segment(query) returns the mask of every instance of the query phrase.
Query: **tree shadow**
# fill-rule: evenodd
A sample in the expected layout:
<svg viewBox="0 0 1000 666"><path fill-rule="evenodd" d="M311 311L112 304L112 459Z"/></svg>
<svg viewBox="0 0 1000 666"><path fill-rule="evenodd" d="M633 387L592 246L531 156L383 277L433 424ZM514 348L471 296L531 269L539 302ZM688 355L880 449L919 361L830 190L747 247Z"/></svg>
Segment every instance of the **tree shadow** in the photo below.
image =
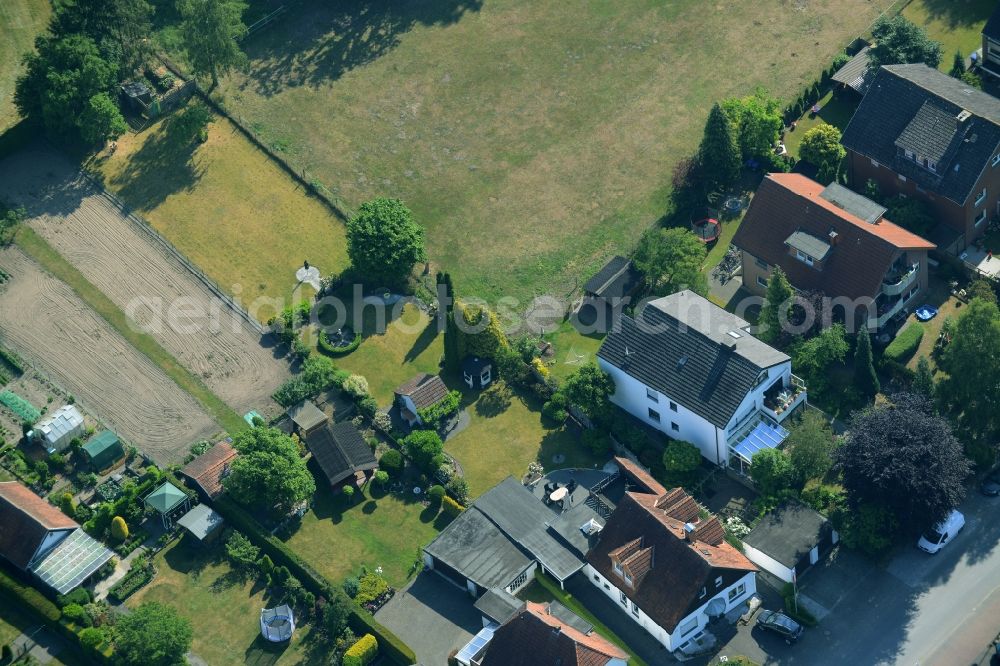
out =
<svg viewBox="0 0 1000 666"><path fill-rule="evenodd" d="M425 0L421 2L393 0L347 0L341 3L330 3L314 0L302 4L288 12L275 25L248 42L246 50L252 64L243 87L250 87L263 96L272 96L289 87L314 86L336 80L354 68L371 63L397 46L403 35L417 25L446 25L458 22L467 11L479 11L483 0Z"/></svg>
<svg viewBox="0 0 1000 666"><path fill-rule="evenodd" d="M172 195L182 191L190 191L202 177L204 169L196 164L195 155L199 142L187 140L177 128L172 118L168 118L159 130L151 132L139 149L130 155L126 167L110 180L121 198L130 206L145 210L153 209ZM98 166L107 157L97 157L94 166Z"/></svg>
<svg viewBox="0 0 1000 666"><path fill-rule="evenodd" d="M236 569L230 569L230 570L216 578L211 584L209 588L213 594L218 594L235 587L240 586L246 583L248 579L248 575L244 572Z"/></svg>
<svg viewBox="0 0 1000 666"><path fill-rule="evenodd" d="M431 344L436 338L438 334L438 328L433 318L427 325L414 342L410 350L408 350L404 357L404 363L409 363L415 361Z"/></svg>
<svg viewBox="0 0 1000 666"><path fill-rule="evenodd" d="M972 2L965 2L959 3L952 0L922 0L921 4L930 19L941 21L947 24L950 29L963 28L978 26L988 19L996 7L995 0L976 0Z"/></svg>
<svg viewBox="0 0 1000 666"><path fill-rule="evenodd" d="M378 506L377 502L373 500L369 500L362 505L362 513L369 515L375 512Z"/></svg>
<svg viewBox="0 0 1000 666"><path fill-rule="evenodd" d="M436 505L432 503L423 509L418 517L422 523L429 523L433 521L437 518L440 511L440 505Z"/></svg>
<svg viewBox="0 0 1000 666"><path fill-rule="evenodd" d="M253 666L271 666L277 663L289 646L289 642L273 643L258 635L255 639L245 651L244 656L244 663Z"/></svg>
<svg viewBox="0 0 1000 666"><path fill-rule="evenodd" d="M475 403L475 410L478 415L486 418L490 418L498 416L506 411L511 405L514 396L513 391L508 385L494 384L495 385L483 392Z"/></svg>

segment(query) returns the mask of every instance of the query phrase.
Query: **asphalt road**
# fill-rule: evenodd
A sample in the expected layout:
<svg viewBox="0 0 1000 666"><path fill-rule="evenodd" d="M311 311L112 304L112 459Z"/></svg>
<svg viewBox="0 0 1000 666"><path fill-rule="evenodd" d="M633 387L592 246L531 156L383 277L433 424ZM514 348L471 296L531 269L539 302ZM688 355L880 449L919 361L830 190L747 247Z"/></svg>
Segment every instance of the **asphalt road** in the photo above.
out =
<svg viewBox="0 0 1000 666"><path fill-rule="evenodd" d="M980 663L991 641L1000 633L1000 506L1000 498L986 498L973 491L961 508L968 522L962 532L937 555L929 555L913 547L903 548L886 566L877 566L851 552L840 552L834 560L803 575L800 591L827 611L818 628L807 629L799 643L788 647L780 639L751 628L742 628L719 654L732 655L745 654L763 664L808 664L812 666L841 665L962 666Z"/></svg>

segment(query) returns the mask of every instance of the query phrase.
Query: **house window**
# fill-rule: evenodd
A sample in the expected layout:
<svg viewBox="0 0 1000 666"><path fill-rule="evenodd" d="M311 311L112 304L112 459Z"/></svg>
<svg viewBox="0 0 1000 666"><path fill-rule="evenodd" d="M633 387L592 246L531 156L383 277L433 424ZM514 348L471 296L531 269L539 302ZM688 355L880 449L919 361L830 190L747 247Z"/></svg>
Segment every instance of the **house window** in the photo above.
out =
<svg viewBox="0 0 1000 666"><path fill-rule="evenodd" d="M627 608L628 604L628 600L627 597L625 593L620 591L620 602L626 606Z"/></svg>
<svg viewBox="0 0 1000 666"><path fill-rule="evenodd" d="M767 262L759 258L755 257L755 262L757 266L763 269L767 269L769 267L768 266ZM1000 157L1000 155L997 156Z"/></svg>
<svg viewBox="0 0 1000 666"><path fill-rule="evenodd" d="M648 399L654 402L658 402L658 394L651 389L647 388L646 393Z"/></svg>
<svg viewBox="0 0 1000 666"><path fill-rule="evenodd" d="M618 562L614 562L613 564L614 572L620 575L623 573L623 569L620 563Z"/></svg>
<svg viewBox="0 0 1000 666"><path fill-rule="evenodd" d="M1000 165L1000 153L999 153L993 157L991 162L991 166L995 167L999 165Z"/></svg>
<svg viewBox="0 0 1000 666"><path fill-rule="evenodd" d="M880 166L879 162L874 159L871 159L870 161L872 166L877 168Z"/></svg>
<svg viewBox="0 0 1000 666"><path fill-rule="evenodd" d="M678 411L678 407L676 403L675 403L671 401L669 403L669 407L671 411L676 412Z"/></svg>
<svg viewBox="0 0 1000 666"><path fill-rule="evenodd" d="M906 182L907 180L906 176L902 175L903 174L898 174L898 179L902 182Z"/></svg>
<svg viewBox="0 0 1000 666"><path fill-rule="evenodd" d="M688 635L698 627L698 620L696 616L678 627L678 631L682 637Z"/></svg>
<svg viewBox="0 0 1000 666"><path fill-rule="evenodd" d="M974 225L978 227L986 220L986 211L984 208L974 220Z"/></svg>
<svg viewBox="0 0 1000 666"><path fill-rule="evenodd" d="M715 586L717 587L721 587L723 582L723 578L720 576L716 578L715 582Z"/></svg>
<svg viewBox="0 0 1000 666"><path fill-rule="evenodd" d="M931 160L927 160L926 165L929 170L936 173L937 169L937 164L935 161Z"/></svg>
<svg viewBox="0 0 1000 666"><path fill-rule="evenodd" d="M659 423L660 421L660 413L650 408L648 410L648 418L653 421Z"/></svg>
<svg viewBox="0 0 1000 666"><path fill-rule="evenodd" d="M730 589L728 595L728 600L731 604L731 602L745 594L746 588L745 583L741 583L736 587Z"/></svg>
<svg viewBox="0 0 1000 666"><path fill-rule="evenodd" d="M987 189L984 187L983 189L977 197L974 205L978 207L985 201L987 194Z"/></svg>
<svg viewBox="0 0 1000 666"><path fill-rule="evenodd" d="M814 258L807 254L806 254L799 250L796 250L796 257L801 261L805 263L810 266L814 266Z"/></svg>
<svg viewBox="0 0 1000 666"><path fill-rule="evenodd" d="M679 424L675 422L671 422L671 427L672 431L677 432L679 432Z"/></svg>
<svg viewBox="0 0 1000 666"><path fill-rule="evenodd" d="M633 600L632 604L631 609L633 615L637 617L639 616L639 608L635 602Z"/></svg>
<svg viewBox="0 0 1000 666"><path fill-rule="evenodd" d="M631 575L626 572L623 576L625 583L631 587L632 587L632 584L633 580Z"/></svg>
<svg viewBox="0 0 1000 666"><path fill-rule="evenodd" d="M599 582L599 575L595 573L593 576L594 581Z"/></svg>
<svg viewBox="0 0 1000 666"><path fill-rule="evenodd" d="M915 153L907 149L904 149L904 154L907 159L911 159L911 160L915 159Z"/></svg>
<svg viewBox="0 0 1000 666"><path fill-rule="evenodd" d="M764 277L758 275L756 278L756 283L757 281L758 286L765 288L768 286L767 280L763 278Z"/></svg>

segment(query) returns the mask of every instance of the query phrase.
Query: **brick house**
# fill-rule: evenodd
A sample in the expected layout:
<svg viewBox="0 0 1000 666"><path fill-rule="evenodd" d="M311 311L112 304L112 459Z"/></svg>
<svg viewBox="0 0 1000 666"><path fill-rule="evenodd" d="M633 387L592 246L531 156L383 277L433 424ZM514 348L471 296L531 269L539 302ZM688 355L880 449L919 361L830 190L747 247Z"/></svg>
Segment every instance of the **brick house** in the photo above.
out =
<svg viewBox="0 0 1000 666"><path fill-rule="evenodd" d="M768 280L775 266L780 266L794 288L802 292L820 292L832 300L831 317L844 320L853 330L864 324L877 330L919 301L918 296L925 293L928 285L927 252L935 248L934 244L886 220L884 207L835 183L826 187L800 174L776 173L765 176L732 242L742 252L743 288L755 295L765 297Z"/></svg>
<svg viewBox="0 0 1000 666"><path fill-rule="evenodd" d="M1000 214L1000 100L924 64L882 66L843 135L842 142L847 150L849 176L854 189L861 191L869 179L874 180L885 195L901 195L921 199L929 204L938 220L952 232L945 241L934 237L942 251L958 254L984 233L990 218Z"/></svg>

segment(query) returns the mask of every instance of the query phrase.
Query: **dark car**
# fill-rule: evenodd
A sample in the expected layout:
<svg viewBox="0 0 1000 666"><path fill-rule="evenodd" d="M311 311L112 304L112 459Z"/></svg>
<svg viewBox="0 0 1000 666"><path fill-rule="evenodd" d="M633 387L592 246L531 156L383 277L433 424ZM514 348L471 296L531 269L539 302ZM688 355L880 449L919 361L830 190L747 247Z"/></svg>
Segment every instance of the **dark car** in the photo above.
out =
<svg viewBox="0 0 1000 666"><path fill-rule="evenodd" d="M779 635L789 644L796 642L803 632L803 627L799 624L783 613L775 611L762 610L756 621L756 626L773 632Z"/></svg>
<svg viewBox="0 0 1000 666"><path fill-rule="evenodd" d="M995 470L986 477L980 484L980 490L983 495L991 497L1000 496L1000 470Z"/></svg>

